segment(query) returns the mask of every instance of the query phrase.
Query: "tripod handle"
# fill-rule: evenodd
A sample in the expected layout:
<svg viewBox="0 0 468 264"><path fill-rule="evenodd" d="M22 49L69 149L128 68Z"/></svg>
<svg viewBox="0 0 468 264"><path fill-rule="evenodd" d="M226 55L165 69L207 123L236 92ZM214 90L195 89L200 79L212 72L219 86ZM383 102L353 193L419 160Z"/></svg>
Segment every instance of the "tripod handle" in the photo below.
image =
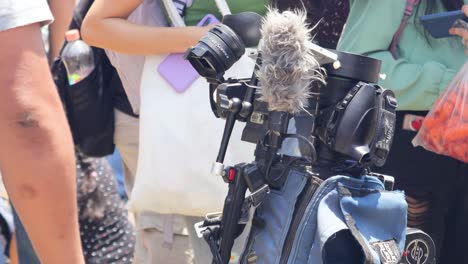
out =
<svg viewBox="0 0 468 264"><path fill-rule="evenodd" d="M238 113L242 110L242 103L240 99L236 98L233 98L226 102L225 102L227 110L230 111L226 119L225 126L220 146L216 160L212 167L211 174L217 176L223 176L224 170L224 164L223 164L228 146L231 135L237 118Z"/></svg>
<svg viewBox="0 0 468 264"><path fill-rule="evenodd" d="M242 106L242 102L237 98L232 98L229 102L229 107L228 109L230 112L227 117L220 147L216 161L218 163L223 163L231 135L236 121L237 116L240 111Z"/></svg>
<svg viewBox="0 0 468 264"><path fill-rule="evenodd" d="M247 186L244 176L244 166L240 165L230 169L235 169L235 176L232 182L229 183L229 189L225 201L222 216L221 227L219 251L222 261L222 263L218 263L214 262L214 264L228 264L231 256L231 252L234 242L239 230L239 222L242 212L242 207L244 203Z"/></svg>

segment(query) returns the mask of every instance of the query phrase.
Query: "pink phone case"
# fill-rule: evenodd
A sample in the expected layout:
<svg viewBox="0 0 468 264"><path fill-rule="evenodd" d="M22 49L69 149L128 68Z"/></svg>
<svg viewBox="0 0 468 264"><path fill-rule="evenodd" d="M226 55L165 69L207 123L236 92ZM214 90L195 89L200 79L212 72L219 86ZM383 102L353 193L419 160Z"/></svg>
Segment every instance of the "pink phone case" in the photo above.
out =
<svg viewBox="0 0 468 264"><path fill-rule="evenodd" d="M174 53L169 55L159 64L158 69L159 74L171 85L176 92L181 93L185 92L190 86L199 76L197 72L188 61L183 58L184 53ZM208 14L196 25L199 26L203 26L215 23L219 23L219 21L214 15Z"/></svg>

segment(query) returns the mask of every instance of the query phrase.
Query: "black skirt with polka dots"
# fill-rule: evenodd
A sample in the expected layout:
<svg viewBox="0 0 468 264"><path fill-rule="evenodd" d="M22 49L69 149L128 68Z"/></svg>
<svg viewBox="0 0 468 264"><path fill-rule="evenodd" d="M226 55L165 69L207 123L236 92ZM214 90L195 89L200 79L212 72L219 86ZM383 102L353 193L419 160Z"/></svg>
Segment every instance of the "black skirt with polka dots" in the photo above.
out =
<svg viewBox="0 0 468 264"><path fill-rule="evenodd" d="M97 263L132 263L135 243L135 235L128 218L124 203L120 197L118 191L117 183L111 168L105 159L86 158L78 153L77 174L78 202L80 231L85 259L87 263L92 264Z"/></svg>

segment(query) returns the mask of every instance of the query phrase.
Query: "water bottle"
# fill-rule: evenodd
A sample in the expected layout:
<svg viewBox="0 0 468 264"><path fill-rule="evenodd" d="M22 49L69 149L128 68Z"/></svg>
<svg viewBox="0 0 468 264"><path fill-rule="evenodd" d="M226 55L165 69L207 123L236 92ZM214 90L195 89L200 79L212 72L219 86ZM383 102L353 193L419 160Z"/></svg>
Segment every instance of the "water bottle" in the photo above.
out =
<svg viewBox="0 0 468 264"><path fill-rule="evenodd" d="M65 36L67 43L62 53L62 60L65 66L67 73L69 84L72 85L77 83L87 77L93 70L95 66L94 62L93 51L87 44L80 39L80 34L77 29L73 29L66 32Z"/></svg>

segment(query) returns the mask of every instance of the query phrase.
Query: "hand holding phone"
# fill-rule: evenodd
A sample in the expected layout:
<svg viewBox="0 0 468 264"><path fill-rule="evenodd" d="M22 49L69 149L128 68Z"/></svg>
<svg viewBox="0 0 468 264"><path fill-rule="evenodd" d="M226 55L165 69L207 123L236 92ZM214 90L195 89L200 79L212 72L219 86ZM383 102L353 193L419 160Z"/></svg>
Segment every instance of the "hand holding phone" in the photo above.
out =
<svg viewBox="0 0 468 264"><path fill-rule="evenodd" d="M159 74L171 85L176 92L181 93L185 92L191 85L199 76L197 72L189 62L183 58L184 53L171 53L159 64L158 69ZM213 14L207 14L196 26L205 26L219 23L219 21Z"/></svg>
<svg viewBox="0 0 468 264"><path fill-rule="evenodd" d="M461 20L467 22L468 22L468 19L464 12L460 11L453 11L440 13L421 16L420 20L425 29L435 38L443 38L453 36L448 32L454 25L457 20Z"/></svg>
<svg viewBox="0 0 468 264"><path fill-rule="evenodd" d="M462 42L465 46L466 48L465 52L468 56L468 22L465 20L458 19L450 30L449 32L450 34L458 36L462 38ZM461 10L466 14L464 15L468 16L468 5L464 5Z"/></svg>

